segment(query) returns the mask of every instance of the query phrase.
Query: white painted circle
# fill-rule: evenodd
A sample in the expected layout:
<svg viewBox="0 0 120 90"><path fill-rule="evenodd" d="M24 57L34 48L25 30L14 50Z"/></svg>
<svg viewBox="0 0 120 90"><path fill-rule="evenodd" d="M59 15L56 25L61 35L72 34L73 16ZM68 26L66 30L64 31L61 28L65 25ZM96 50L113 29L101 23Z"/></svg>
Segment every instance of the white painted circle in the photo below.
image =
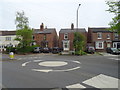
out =
<svg viewBox="0 0 120 90"><path fill-rule="evenodd" d="M55 67L67 65L69 63L62 61L46 61L45 62L41 62L37 65L43 66L50 67Z"/></svg>

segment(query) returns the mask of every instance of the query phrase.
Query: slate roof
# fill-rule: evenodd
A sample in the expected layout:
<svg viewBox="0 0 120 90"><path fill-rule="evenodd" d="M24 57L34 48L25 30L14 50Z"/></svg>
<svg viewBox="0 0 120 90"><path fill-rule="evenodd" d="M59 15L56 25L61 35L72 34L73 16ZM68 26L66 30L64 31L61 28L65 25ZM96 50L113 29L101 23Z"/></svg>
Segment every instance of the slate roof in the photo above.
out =
<svg viewBox="0 0 120 90"><path fill-rule="evenodd" d="M11 35L16 35L16 31L0 31L0 36L4 36Z"/></svg>
<svg viewBox="0 0 120 90"><path fill-rule="evenodd" d="M79 29L76 28L74 29L61 29L59 33L65 33L78 32L86 32L86 29L84 28L77 28Z"/></svg>
<svg viewBox="0 0 120 90"><path fill-rule="evenodd" d="M112 33L112 31L109 31L108 28L89 28L89 30L90 30L94 33L100 32L105 33Z"/></svg>
<svg viewBox="0 0 120 90"><path fill-rule="evenodd" d="M38 34L36 33L41 34L49 34L53 32L54 30L55 32L55 28L48 28L46 29L42 30L44 31L40 31L40 29L33 29L34 31L33 30L34 34Z"/></svg>

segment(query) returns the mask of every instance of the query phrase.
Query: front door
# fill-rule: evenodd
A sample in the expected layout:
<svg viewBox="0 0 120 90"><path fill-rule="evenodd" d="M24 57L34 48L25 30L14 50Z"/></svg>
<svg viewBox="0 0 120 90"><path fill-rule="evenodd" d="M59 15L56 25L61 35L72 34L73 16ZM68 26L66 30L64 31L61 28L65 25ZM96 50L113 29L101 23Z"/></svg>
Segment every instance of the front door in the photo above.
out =
<svg viewBox="0 0 120 90"><path fill-rule="evenodd" d="M63 41L63 50L65 51L69 51L69 41Z"/></svg>

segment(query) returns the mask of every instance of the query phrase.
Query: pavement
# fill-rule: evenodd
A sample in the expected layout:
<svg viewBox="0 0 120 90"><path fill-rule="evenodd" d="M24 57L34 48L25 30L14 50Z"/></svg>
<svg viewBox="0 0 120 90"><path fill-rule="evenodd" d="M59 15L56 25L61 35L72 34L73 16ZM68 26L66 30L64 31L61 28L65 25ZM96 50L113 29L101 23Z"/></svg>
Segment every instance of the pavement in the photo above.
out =
<svg viewBox="0 0 120 90"><path fill-rule="evenodd" d="M89 88L101 88L99 89L106 88L113 88L118 89L118 79L119 81L118 72L118 66L119 56L115 55L104 54L102 55L95 55L75 56L62 55L52 54L41 54L21 55L15 55L15 59L13 60L9 60L8 58L10 57L6 54L3 54L2 57L3 58L2 63L2 85L3 85L7 88L47 88L50 90L54 90L63 88L67 90L71 90L73 89L78 90L76 89L80 90L80 88L84 89Z"/></svg>

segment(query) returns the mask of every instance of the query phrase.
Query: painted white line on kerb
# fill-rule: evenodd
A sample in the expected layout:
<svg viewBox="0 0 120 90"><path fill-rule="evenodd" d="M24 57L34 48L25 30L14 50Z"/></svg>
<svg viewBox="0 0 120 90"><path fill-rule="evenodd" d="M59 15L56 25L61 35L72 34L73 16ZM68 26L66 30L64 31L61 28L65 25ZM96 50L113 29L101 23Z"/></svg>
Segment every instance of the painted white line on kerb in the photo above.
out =
<svg viewBox="0 0 120 90"><path fill-rule="evenodd" d="M86 88L86 87L78 83L76 84L75 84L67 86L65 87L69 89L70 88Z"/></svg>
<svg viewBox="0 0 120 90"><path fill-rule="evenodd" d="M102 74L99 75L94 77L83 82L84 83L91 86L98 88L118 88L118 79L113 77Z"/></svg>
<svg viewBox="0 0 120 90"><path fill-rule="evenodd" d="M26 64L30 63L31 61L27 62L26 62L22 64L23 67L27 65Z"/></svg>

